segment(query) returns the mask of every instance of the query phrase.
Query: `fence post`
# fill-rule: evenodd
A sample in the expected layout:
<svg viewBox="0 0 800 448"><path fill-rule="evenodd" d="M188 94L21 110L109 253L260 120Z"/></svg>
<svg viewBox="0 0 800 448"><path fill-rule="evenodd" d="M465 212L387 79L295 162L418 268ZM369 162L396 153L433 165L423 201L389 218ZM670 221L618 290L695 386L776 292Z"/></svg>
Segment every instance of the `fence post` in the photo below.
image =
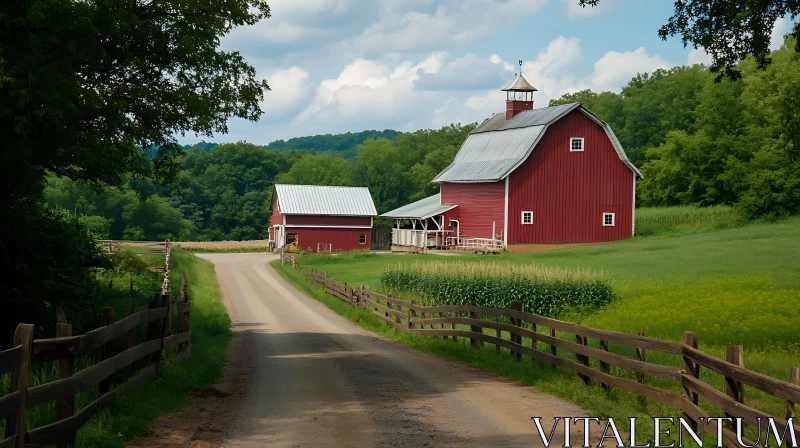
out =
<svg viewBox="0 0 800 448"><path fill-rule="evenodd" d="M796 385L800 382L800 368L796 367L791 367L789 382ZM787 401L787 406L786 417L787 419L795 417L795 411L796 403L790 402L792 401Z"/></svg>
<svg viewBox="0 0 800 448"><path fill-rule="evenodd" d="M550 346L550 351L551 355L556 357L558 356L557 352L557 348L554 344ZM550 335L553 339L557 337L557 333L556 329L551 327L550 330ZM556 368L556 364L551 364L554 370Z"/></svg>
<svg viewBox="0 0 800 448"><path fill-rule="evenodd" d="M161 337L161 351L163 352L165 348L164 345L166 337L170 336L172 331L171 327L172 321L172 303L171 296L168 292L167 294L162 294L161 301L162 306L166 307L167 311L166 318L162 321L160 339Z"/></svg>
<svg viewBox="0 0 800 448"><path fill-rule="evenodd" d="M67 323L67 320L66 315L64 309L59 307L60 308L56 308L56 322L59 323Z"/></svg>
<svg viewBox="0 0 800 448"><path fill-rule="evenodd" d="M589 360L588 356L582 355L576 353L576 357L577 361L585 366L589 367ZM583 346L587 346L588 338L580 335L576 334L575 339L576 337L576 343L583 345ZM579 376L583 382L587 385L591 385L591 378L583 374L579 374Z"/></svg>
<svg viewBox="0 0 800 448"><path fill-rule="evenodd" d="M101 308L101 326L105 326L112 325L114 321L113 316L113 309L109 307ZM101 361L104 361L110 358L112 349L111 340L101 347ZM99 383L99 393L102 395L108 392L110 387L111 379L110 377L103 380Z"/></svg>
<svg viewBox="0 0 800 448"><path fill-rule="evenodd" d="M34 325L30 324L19 324L15 330L13 346L22 345L22 353L17 367L12 373L9 393L19 392L19 402L15 413L9 415L6 421L6 438L16 435L14 443L14 448L24 448L27 420L27 392L30 373Z"/></svg>
<svg viewBox="0 0 800 448"><path fill-rule="evenodd" d="M531 347L534 351L539 349L538 348L538 340L534 338L531 338ZM537 324L535 323L531 323L531 330L535 333L537 333ZM531 361L535 363L536 361L532 356Z"/></svg>
<svg viewBox="0 0 800 448"><path fill-rule="evenodd" d="M699 378L700 374L700 365L694 362L687 357L683 357L684 370L686 374L694 377L695 378ZM691 348L698 349L699 345L698 335L694 332L684 331L683 343ZM684 387L683 390L683 397L690 401L696 406L699 404L699 398L698 394ZM693 431L697 432L698 428L698 423L689 415L684 412L683 417L690 422Z"/></svg>
<svg viewBox="0 0 800 448"><path fill-rule="evenodd" d="M159 337L160 327L160 320L154 320L147 323L147 333L146 340L149 341L157 339ZM154 310L160 307L161 296L160 292L155 292L153 300L149 306L149 310ZM159 363L161 355L159 351L150 355L150 361L152 362Z"/></svg>
<svg viewBox="0 0 800 448"><path fill-rule="evenodd" d="M501 339L502 339L502 333L500 329L496 329L496 338ZM496 346L496 355L499 356L501 352L501 347L499 344L495 344ZM498 322L500 321L500 317L499 315L495 315L495 321Z"/></svg>
<svg viewBox="0 0 800 448"><path fill-rule="evenodd" d="M191 350L191 308L186 309L183 315L184 328L183 331L185 332L189 332L189 339L184 345L184 350L187 355L189 355ZM187 287L187 292L183 301L187 306L190 302L190 297L188 293L188 286ZM188 279L186 283L188 284Z"/></svg>
<svg viewBox="0 0 800 448"><path fill-rule="evenodd" d="M483 348L483 341L471 338L470 337L471 346L474 348ZM476 320L480 320L481 316L479 312L475 311L470 311L470 319ZM471 325L471 331L475 333L482 333L482 327L473 325Z"/></svg>
<svg viewBox="0 0 800 448"><path fill-rule="evenodd" d="M132 348L136 346L137 338L137 333L136 328L132 328L132 329L128 331L127 337L128 349ZM136 313L136 303L129 303L127 308L128 316L132 315Z"/></svg>
<svg viewBox="0 0 800 448"><path fill-rule="evenodd" d="M511 337L511 341L517 344L522 345L521 336L517 333L512 332L510 336ZM509 309L516 311L522 311L522 306L521 302L512 302ZM513 326L519 327L521 324L521 319L511 318L511 322ZM515 350L511 350L513 355L517 361L521 361L521 353Z"/></svg>
<svg viewBox="0 0 800 448"><path fill-rule="evenodd" d="M646 353L644 348L640 347L636 347L637 358L639 361L646 362ZM640 373L636 373L635 376L638 383L644 383L645 379L645 375ZM642 396L638 396L638 400L641 405L644 406L646 405L646 398ZM641 332L637 334L640 336L645 336L645 332Z"/></svg>
<svg viewBox="0 0 800 448"><path fill-rule="evenodd" d="M606 362L600 361L600 365L602 373L610 374L610 365ZM608 341L600 340L600 349L606 352L609 352L609 345ZM607 391L610 391L610 385L603 383L601 383L602 388Z"/></svg>
<svg viewBox="0 0 800 448"><path fill-rule="evenodd" d="M56 422L73 416L75 409L75 396L70 396L56 401L55 408ZM58 360L58 379L70 378L73 374L73 357ZM56 338L72 336L72 325L65 323L57 323L56 328ZM74 446L75 437L75 433L73 431L65 437L63 441L57 444L57 448L65 448Z"/></svg>
<svg viewBox="0 0 800 448"><path fill-rule="evenodd" d="M732 378L725 376L725 393L739 403L744 403L744 391L743 384ZM726 361L740 367L744 367L743 352L743 345L728 345L726 349ZM726 417L735 418L733 415L726 413ZM735 426L731 423L730 428L735 431L736 430Z"/></svg>

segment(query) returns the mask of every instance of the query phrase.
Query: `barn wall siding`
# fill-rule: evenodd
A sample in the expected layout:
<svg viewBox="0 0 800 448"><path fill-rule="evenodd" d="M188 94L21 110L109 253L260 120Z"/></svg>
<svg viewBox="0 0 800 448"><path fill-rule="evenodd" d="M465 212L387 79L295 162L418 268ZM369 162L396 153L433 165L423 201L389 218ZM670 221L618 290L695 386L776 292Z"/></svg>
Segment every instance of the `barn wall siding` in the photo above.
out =
<svg viewBox="0 0 800 448"><path fill-rule="evenodd" d="M268 230L269 234L269 239L275 242L276 238L276 233L273 227L275 225L283 225L283 217L281 213L278 199L276 194L273 194L272 201L272 214L270 218L270 225Z"/></svg>
<svg viewBox="0 0 800 448"><path fill-rule="evenodd" d="M370 229L314 228L304 228L292 227L287 225L286 230L286 234L298 234L298 247L305 250L317 251L318 243L331 244L333 251L349 251L370 248ZM366 244L359 244L359 235L366 235Z"/></svg>
<svg viewBox="0 0 800 448"><path fill-rule="evenodd" d="M576 110L550 126L530 157L509 176L509 244L522 243L554 243L605 242L632 237L633 201L633 173L619 158L603 129L583 114ZM571 136L585 138L583 152L570 152L569 144ZM602 226L602 216L604 212L615 213L615 227ZM533 211L533 225L521 225L521 211Z"/></svg>
<svg viewBox="0 0 800 448"><path fill-rule="evenodd" d="M335 216L313 215L286 215L286 220L287 226L292 224L303 225L322 225L371 226L371 218L367 216Z"/></svg>
<svg viewBox="0 0 800 448"><path fill-rule="evenodd" d="M461 231L464 238L493 238L498 236L491 233L494 221L496 235L502 233L504 228L505 198L505 181L497 182L475 183L441 183L441 203L446 204L459 204L455 212L446 214L447 220L456 215L459 222Z"/></svg>

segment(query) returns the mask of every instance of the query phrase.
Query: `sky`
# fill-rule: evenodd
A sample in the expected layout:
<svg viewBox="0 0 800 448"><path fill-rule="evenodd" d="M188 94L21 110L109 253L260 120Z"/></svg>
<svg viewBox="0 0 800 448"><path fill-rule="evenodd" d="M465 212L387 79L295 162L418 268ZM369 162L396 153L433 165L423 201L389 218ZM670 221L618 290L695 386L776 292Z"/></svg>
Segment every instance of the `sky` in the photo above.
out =
<svg viewBox="0 0 800 448"><path fill-rule="evenodd" d="M370 129L408 131L445 126L449 124L479 122L505 109L505 95L499 90L514 79L522 59L522 74L539 90L534 95L534 107L546 107L550 99L584 89L618 92L636 73L710 61L702 49L684 48L678 36L662 42L656 31L671 16L673 0L601 0L597 8L580 8L577 0L271 0L272 17L249 27L237 28L222 40L221 49L240 52L271 87L260 106L265 113L257 123L234 118L228 121L229 133L210 136L185 135L179 142L187 145L201 141L228 142L243 141L263 145L278 139L329 133L356 132ZM782 43L782 35L790 29L788 20L779 19L773 32L773 46Z"/></svg>

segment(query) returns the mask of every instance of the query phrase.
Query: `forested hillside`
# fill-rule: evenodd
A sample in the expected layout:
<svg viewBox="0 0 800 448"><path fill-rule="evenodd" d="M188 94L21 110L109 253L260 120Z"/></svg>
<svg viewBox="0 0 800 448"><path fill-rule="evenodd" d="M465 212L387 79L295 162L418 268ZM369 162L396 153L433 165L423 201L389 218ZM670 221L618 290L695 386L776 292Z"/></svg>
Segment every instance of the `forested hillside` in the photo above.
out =
<svg viewBox="0 0 800 448"><path fill-rule="evenodd" d="M796 148L800 139L800 59L792 41L772 54L773 63L762 72L751 58L740 63L741 79L716 81L716 75L701 65L661 70L633 78L619 93L583 91L565 96L550 103L581 102L611 124L626 151L646 177L637 185L638 205L734 205L747 217L792 215L800 211L800 165ZM49 204L76 212L98 237L137 239L263 239L267 233L272 184L277 183L368 186L380 213L436 193L438 186L429 181L449 164L474 124L460 125L406 133L378 131L298 138L274 142L266 147L245 143L215 145L203 143L183 154L174 183L162 187L148 180L131 178L124 189L95 193L84 185L50 175L45 193ZM357 144L352 151L348 146L363 138L375 136Z"/></svg>
<svg viewBox="0 0 800 448"><path fill-rule="evenodd" d="M371 139L385 138L394 141L401 133L394 130L368 130L363 132L336 134L330 134L309 136L292 138L288 140L276 140L263 147L269 150L312 150L322 153L331 153L347 159L354 159L357 153L357 147L365 141ZM219 144L203 141L193 145L182 145L183 150L200 150L207 151Z"/></svg>

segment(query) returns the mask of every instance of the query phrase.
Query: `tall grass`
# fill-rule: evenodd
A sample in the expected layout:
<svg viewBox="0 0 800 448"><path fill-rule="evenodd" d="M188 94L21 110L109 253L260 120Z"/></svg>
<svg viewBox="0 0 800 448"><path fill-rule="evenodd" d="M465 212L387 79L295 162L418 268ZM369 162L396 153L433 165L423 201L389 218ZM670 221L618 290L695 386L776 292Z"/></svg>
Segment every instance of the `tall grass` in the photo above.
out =
<svg viewBox="0 0 800 448"><path fill-rule="evenodd" d="M662 207L647 207L636 209L635 214L635 232L637 236L647 236L687 230L714 229L719 229L736 225L745 221L743 217L736 209L729 206L718 205L708 207L686 206Z"/></svg>
<svg viewBox="0 0 800 448"><path fill-rule="evenodd" d="M409 294L428 304L466 304L507 308L514 302L522 302L523 310L546 316L555 317L565 311L600 307L609 303L615 298L609 282L601 274L584 269L564 269L531 265L516 265L488 262L464 264L457 261L439 261L424 263L406 263L388 267L381 276L381 283L388 291Z"/></svg>

